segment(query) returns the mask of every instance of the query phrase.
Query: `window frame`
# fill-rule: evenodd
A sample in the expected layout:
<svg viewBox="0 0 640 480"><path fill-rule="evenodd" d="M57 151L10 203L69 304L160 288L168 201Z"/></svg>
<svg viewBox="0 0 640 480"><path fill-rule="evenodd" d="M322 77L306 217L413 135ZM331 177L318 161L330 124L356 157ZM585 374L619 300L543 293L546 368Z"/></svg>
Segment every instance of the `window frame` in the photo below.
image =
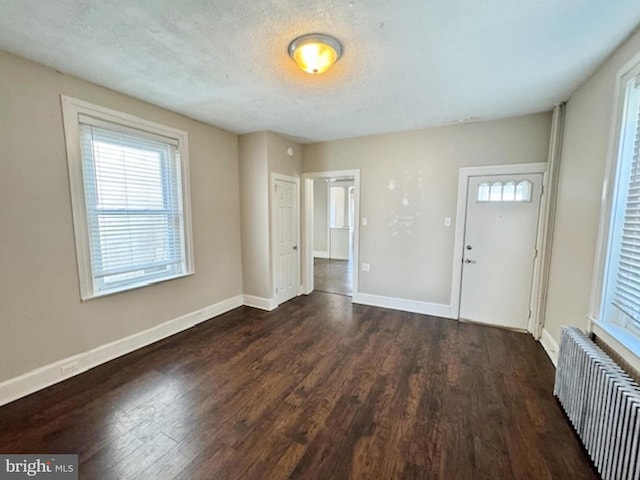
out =
<svg viewBox="0 0 640 480"><path fill-rule="evenodd" d="M616 268L611 259L613 253L615 212L620 207L619 203L624 201L626 207L626 197L619 192L626 187L621 187L619 180L622 162L624 140L623 135L627 117L627 87L629 82L640 75L640 54L638 54L618 71L616 78L613 114L611 126L601 205L599 226L589 310L587 317L589 321L589 330L605 340L620 355L635 368L640 368L640 337L623 327L605 319L604 314L606 307L605 303L607 298L606 291L611 275L611 270Z"/></svg>
<svg viewBox="0 0 640 480"><path fill-rule="evenodd" d="M163 282L195 274L191 213L188 146L188 136L187 132L121 112L61 94L61 101L68 168L74 233L81 300L85 301L121 292L128 291ZM114 127L115 132L119 127L131 133L131 129L138 131L143 139L146 136L161 137L177 143L176 150L180 159L180 174L181 178L184 251L185 255L185 271L177 274L132 282L106 290L97 290L94 286L94 277L91 263L90 238L82 165L80 119L82 115Z"/></svg>

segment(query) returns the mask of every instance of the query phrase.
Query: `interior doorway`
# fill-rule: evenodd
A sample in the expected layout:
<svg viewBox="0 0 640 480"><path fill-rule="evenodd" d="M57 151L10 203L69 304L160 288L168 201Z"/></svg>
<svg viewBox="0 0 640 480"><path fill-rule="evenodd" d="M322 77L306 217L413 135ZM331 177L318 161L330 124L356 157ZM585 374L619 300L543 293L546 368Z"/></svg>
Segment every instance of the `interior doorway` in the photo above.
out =
<svg viewBox="0 0 640 480"><path fill-rule="evenodd" d="M313 245L314 253L314 290L350 296L352 295L353 261L354 199L354 176L342 177L320 178L313 179L314 197L313 207L314 229Z"/></svg>
<svg viewBox="0 0 640 480"><path fill-rule="evenodd" d="M313 290L349 296L357 292L357 267L359 228L359 170L323 172L303 175L305 192L305 234L303 291L308 294Z"/></svg>

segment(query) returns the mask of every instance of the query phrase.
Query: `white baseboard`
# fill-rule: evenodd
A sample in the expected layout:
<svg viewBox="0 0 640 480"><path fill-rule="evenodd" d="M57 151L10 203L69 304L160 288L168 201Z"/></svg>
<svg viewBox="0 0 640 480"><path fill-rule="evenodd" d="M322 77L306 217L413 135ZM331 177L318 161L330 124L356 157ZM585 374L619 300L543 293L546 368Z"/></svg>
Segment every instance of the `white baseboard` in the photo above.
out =
<svg viewBox="0 0 640 480"><path fill-rule="evenodd" d="M0 406L74 376L114 359L177 333L243 305L243 297L239 295L168 321L149 329L47 365L0 383Z"/></svg>
<svg viewBox="0 0 640 480"><path fill-rule="evenodd" d="M557 343L546 329L543 328L541 336L539 341L545 350L547 354L551 360L554 366L557 366L559 347Z"/></svg>
<svg viewBox="0 0 640 480"><path fill-rule="evenodd" d="M263 310L270 311L274 310L278 305L275 301L275 299L272 299L250 295L243 295L243 305Z"/></svg>
<svg viewBox="0 0 640 480"><path fill-rule="evenodd" d="M446 318L454 318L451 313L450 305L403 299L363 293L358 293L353 295L353 303L368 305L421 314L429 315Z"/></svg>
<svg viewBox="0 0 640 480"><path fill-rule="evenodd" d="M313 257L315 258L319 258L326 259L330 258L329 252L327 251L314 251L313 253Z"/></svg>
<svg viewBox="0 0 640 480"><path fill-rule="evenodd" d="M299 287L298 292L298 296L303 295L308 295L314 290L307 291L305 290L305 286L301 284Z"/></svg>

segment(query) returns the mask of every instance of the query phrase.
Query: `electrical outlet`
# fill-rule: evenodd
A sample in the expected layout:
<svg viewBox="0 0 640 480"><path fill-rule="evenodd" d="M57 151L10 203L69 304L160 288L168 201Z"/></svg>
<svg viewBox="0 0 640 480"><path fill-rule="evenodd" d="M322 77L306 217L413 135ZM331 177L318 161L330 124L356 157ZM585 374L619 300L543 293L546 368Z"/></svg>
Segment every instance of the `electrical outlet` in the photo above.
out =
<svg viewBox="0 0 640 480"><path fill-rule="evenodd" d="M60 370L61 376L66 377L72 375L76 372L78 371L79 367L78 362L72 362L65 365L61 366Z"/></svg>
<svg viewBox="0 0 640 480"><path fill-rule="evenodd" d="M362 271L367 272L371 271L370 270L370 264L366 263L363 263L362 266Z"/></svg>

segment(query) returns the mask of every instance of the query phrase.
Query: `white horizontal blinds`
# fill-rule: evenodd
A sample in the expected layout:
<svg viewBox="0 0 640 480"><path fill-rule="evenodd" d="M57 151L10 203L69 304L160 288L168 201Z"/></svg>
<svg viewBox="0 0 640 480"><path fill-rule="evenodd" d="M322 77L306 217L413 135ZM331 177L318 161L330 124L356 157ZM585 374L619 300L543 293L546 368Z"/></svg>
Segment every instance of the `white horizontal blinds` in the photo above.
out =
<svg viewBox="0 0 640 480"><path fill-rule="evenodd" d="M100 121L91 121L81 117L80 122L81 153L87 215L91 264L95 291L111 290L123 286L142 283L182 273L186 270L180 166L180 161L175 142L160 137Z"/></svg>
<svg viewBox="0 0 640 480"><path fill-rule="evenodd" d="M632 157L623 160L623 165L630 166L630 173L626 198L615 294L614 303L623 313L628 327L640 334L640 86L637 79L631 82L627 99L627 117L622 148L623 155Z"/></svg>

